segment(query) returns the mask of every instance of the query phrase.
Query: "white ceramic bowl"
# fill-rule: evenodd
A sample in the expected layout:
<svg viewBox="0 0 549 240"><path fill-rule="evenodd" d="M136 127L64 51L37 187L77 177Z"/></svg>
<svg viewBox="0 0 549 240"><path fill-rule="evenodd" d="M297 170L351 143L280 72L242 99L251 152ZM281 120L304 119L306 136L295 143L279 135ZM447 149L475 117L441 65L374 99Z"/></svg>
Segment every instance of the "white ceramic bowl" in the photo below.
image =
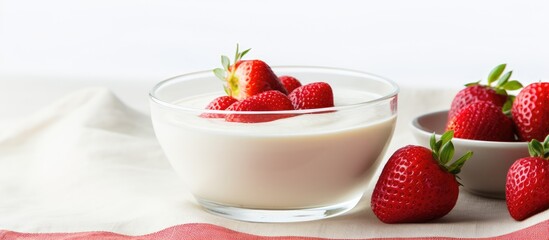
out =
<svg viewBox="0 0 549 240"><path fill-rule="evenodd" d="M398 86L392 82L371 74L348 70L318 67L273 67L275 74L295 76L303 83L322 81L331 84L334 94L336 107L321 109L263 112L237 112L204 110L207 103L218 96L224 95L221 81L210 71L187 74L172 78L157 84L150 92L151 114L156 136L168 159L199 203L208 211L238 220L265 222L286 222L319 219L337 215L351 209L358 203L375 172L390 140L396 123ZM198 116L205 113L226 114L241 114L256 117L263 115L286 117L275 121L260 123L244 123L226 122L222 119L203 118Z"/></svg>
<svg viewBox="0 0 549 240"><path fill-rule="evenodd" d="M529 156L527 142L506 142L484 141L454 138L453 141L455 148L455 158L459 157L469 150L474 152L472 158L467 161L459 175L460 181L463 185L464 189L474 194L487 197L505 199L505 185L507 172L510 166L518 159L522 157ZM438 139L444 133L447 120L448 111L439 111L419 116L412 121L411 126L414 135L419 144L429 148L429 139L434 132Z"/></svg>

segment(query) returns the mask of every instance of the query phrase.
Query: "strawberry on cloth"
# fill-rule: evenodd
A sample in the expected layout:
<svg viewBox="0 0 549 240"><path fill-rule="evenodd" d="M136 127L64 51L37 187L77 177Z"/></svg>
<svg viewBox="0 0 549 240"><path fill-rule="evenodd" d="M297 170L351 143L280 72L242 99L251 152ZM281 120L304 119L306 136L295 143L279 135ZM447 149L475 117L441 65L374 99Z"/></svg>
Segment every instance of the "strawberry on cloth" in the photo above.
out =
<svg viewBox="0 0 549 240"><path fill-rule="evenodd" d="M374 213L382 222L389 223L424 222L443 217L453 209L457 201L459 190L455 174L459 173L465 162L472 156L472 152L468 152L457 160L452 162L454 147L451 141L453 134L451 130L442 135L440 140L436 141L434 133L431 139L431 149L420 146L409 145L399 149L391 156L383 169L374 189L371 201L371 206Z"/></svg>
<svg viewBox="0 0 549 240"><path fill-rule="evenodd" d="M511 166L508 172L506 183L506 201L508 210L511 216L516 220L520 221L549 208L549 134L543 143L541 143L535 139L529 143L529 151L531 156L519 159Z"/></svg>

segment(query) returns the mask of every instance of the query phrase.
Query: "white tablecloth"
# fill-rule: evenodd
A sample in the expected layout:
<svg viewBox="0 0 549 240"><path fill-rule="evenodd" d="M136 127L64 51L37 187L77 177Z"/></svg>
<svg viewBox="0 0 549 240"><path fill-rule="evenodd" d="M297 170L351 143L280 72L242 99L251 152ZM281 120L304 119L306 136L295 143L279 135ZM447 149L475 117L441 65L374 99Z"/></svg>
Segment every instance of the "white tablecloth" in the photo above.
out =
<svg viewBox="0 0 549 240"><path fill-rule="evenodd" d="M107 231L131 235L142 235L185 223L210 223L238 231L261 235L285 235L342 238L437 236L466 237L483 237L501 235L521 229L549 219L549 210L517 223L508 215L504 201L479 197L462 191L455 209L443 218L429 223L415 224L383 224L374 215L369 206L370 195L373 183L357 207L345 215L324 220L298 223L274 224L239 222L212 215L201 210L170 167L155 138L148 115L147 96L148 84L134 85L122 85L104 84L110 87L87 88L92 84L74 85L38 84L30 85L3 77L3 86L0 106L2 120L0 128L0 229L24 232L62 232ZM432 89L403 87L399 96L399 117L396 131L385 159L397 148L415 142L409 130L409 123L414 116L426 112L447 109L455 89Z"/></svg>

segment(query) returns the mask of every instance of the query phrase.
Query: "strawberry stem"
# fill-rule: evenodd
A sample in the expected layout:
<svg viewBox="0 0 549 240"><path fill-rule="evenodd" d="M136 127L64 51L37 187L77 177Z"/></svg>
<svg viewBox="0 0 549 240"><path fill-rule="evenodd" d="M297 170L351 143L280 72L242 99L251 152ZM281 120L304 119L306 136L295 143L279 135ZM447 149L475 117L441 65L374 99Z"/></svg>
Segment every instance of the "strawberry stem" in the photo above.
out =
<svg viewBox="0 0 549 240"><path fill-rule="evenodd" d="M505 63L496 66L492 69L487 78L487 84L486 86L491 88L495 90L499 94L503 95L507 95L507 91L518 90L524 86L517 80L510 80L512 75L513 71L509 71L505 73L504 72L507 65ZM464 85L468 87L476 85L480 85L481 79L479 81L466 84ZM495 86L491 85L496 82Z"/></svg>
<svg viewBox="0 0 549 240"><path fill-rule="evenodd" d="M244 55L248 53L251 49L252 48L247 49L242 52L239 52L239 44L237 44L237 45L234 61L235 63L243 58Z"/></svg>
<svg viewBox="0 0 549 240"><path fill-rule="evenodd" d="M455 149L453 144L451 140L452 140L454 133L453 129L445 132L441 137L441 139L437 141L434 132L430 139L430 144L432 152L434 158L439 164L443 168L447 171L455 175L459 173L462 167L468 159L472 158L473 152L469 151L455 161L451 161L453 158L455 153ZM446 165L451 162L453 162L449 165Z"/></svg>
<svg viewBox="0 0 549 240"><path fill-rule="evenodd" d="M221 58L221 63L223 68L217 68L213 69L213 72L216 77L227 83L224 87L224 91L230 96L233 96L238 90L237 82L238 80L234 78L235 73L234 69L231 69L231 62L228 56L222 55ZM239 48L239 44L237 44L236 49L234 60L234 64L241 60L245 54L247 54L251 49L247 49L242 52L240 52Z"/></svg>
<svg viewBox="0 0 549 240"><path fill-rule="evenodd" d="M492 89L498 94L502 95L507 96L506 101L502 107L502 112L510 117L510 113L515 96L508 94L507 90L508 91L520 90L524 86L517 80L510 80L512 75L513 71L504 72L507 65L504 63L498 65L492 69L487 78L487 87ZM480 85L481 80L466 84L464 86L468 87L476 85ZM495 86L491 85L496 82Z"/></svg>
<svg viewBox="0 0 549 240"><path fill-rule="evenodd" d="M536 139L532 139L528 145L528 148L530 156L535 157L540 157L549 160L549 134L542 143Z"/></svg>

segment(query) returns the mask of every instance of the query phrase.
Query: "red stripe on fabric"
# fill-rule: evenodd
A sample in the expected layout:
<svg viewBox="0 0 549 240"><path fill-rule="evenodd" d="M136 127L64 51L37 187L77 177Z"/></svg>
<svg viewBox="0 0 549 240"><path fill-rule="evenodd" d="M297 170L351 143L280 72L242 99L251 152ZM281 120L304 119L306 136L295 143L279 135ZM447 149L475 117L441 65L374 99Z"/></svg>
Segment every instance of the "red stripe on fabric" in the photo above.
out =
<svg viewBox="0 0 549 240"><path fill-rule="evenodd" d="M290 236L280 236L274 237L254 235L235 231L230 229L215 225L202 223L187 224L179 225L167 228L158 232L140 236L131 236L108 232L91 232L69 233L26 233L4 230L0 230L0 240L74 240L79 239L100 240L156 240L160 239L165 240L207 240L211 239L220 240L331 240L327 238L321 238ZM439 237L405 238L364 238L360 240L386 240L390 239L413 240L486 240L490 239L497 240L513 240L522 239L549 240L549 220L537 224L511 233L499 236L487 238L461 238Z"/></svg>

